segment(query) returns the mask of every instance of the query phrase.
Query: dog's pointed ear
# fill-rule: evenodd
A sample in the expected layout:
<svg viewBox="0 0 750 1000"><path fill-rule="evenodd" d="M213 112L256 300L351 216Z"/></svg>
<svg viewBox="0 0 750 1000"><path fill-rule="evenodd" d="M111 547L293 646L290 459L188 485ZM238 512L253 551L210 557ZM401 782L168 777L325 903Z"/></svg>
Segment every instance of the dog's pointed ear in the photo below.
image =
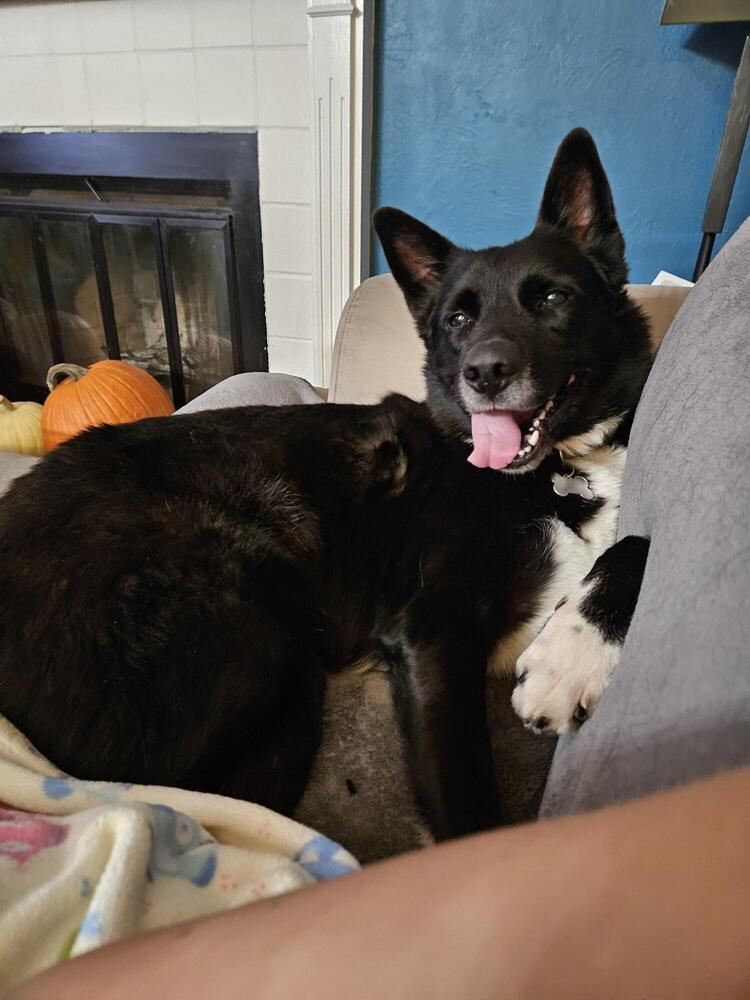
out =
<svg viewBox="0 0 750 1000"><path fill-rule="evenodd" d="M383 248L392 273L401 288L412 315L417 315L431 292L439 285L447 265L457 249L450 241L418 220L395 208L383 207L374 212L373 223Z"/></svg>
<svg viewBox="0 0 750 1000"><path fill-rule="evenodd" d="M617 222L611 190L595 144L590 134L584 128L576 128L565 137L558 149L547 180L537 221L537 228L553 227L569 235L589 257L606 280L619 287L627 280L624 240Z"/></svg>

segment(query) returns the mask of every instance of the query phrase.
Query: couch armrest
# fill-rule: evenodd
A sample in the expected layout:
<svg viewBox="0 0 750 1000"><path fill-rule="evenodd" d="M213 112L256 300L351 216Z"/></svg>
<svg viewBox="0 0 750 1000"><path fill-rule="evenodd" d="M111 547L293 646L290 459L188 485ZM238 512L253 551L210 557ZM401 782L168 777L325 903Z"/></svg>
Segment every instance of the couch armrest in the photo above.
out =
<svg viewBox="0 0 750 1000"><path fill-rule="evenodd" d="M628 294L645 312L650 322L652 343L656 352L673 320L692 288L685 286L653 285L634 284L627 286Z"/></svg>
<svg viewBox="0 0 750 1000"><path fill-rule="evenodd" d="M388 391L398 391L421 401L425 394L422 373L424 350L400 290L390 273L367 279L353 291L343 309L336 334L328 399L337 403L377 403Z"/></svg>

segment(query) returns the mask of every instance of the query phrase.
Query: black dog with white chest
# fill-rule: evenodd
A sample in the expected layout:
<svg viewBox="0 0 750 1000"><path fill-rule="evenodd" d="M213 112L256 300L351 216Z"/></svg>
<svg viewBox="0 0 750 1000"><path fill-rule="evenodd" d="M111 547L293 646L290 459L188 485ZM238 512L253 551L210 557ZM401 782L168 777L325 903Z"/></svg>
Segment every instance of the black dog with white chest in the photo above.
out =
<svg viewBox="0 0 750 1000"><path fill-rule="evenodd" d="M613 545L628 427L650 364L647 324L625 293L624 247L604 172L590 135L578 129L565 138L552 167L535 231L515 245L466 251L400 211L382 209L374 222L426 347L427 405L392 396L376 407L254 407L165 418L87 432L50 454L0 501L0 555L6 582L0 593L0 709L54 762L79 777L171 784L233 794L290 813L304 788L320 737L323 677L373 650L388 660L416 798L439 840L501 823L485 713L486 670L519 670L513 706L533 729L558 733L579 724L593 709L609 679L637 594L646 549L639 539Z"/></svg>
<svg viewBox="0 0 750 1000"><path fill-rule="evenodd" d="M596 562L614 542L627 432L651 362L647 323L624 291L627 267L609 185L591 136L579 128L565 138L552 165L534 232L515 244L478 251L462 250L421 223L391 208L378 211L374 221L392 271L401 288L427 350L425 369L430 409L454 450L413 540L419 548L420 586L405 615L394 657L411 768L421 803L439 837L491 825L498 816L485 721L484 668L519 672L512 704L531 729L560 733L576 727L593 711L613 669L637 597L647 544L642 539L622 541Z"/></svg>

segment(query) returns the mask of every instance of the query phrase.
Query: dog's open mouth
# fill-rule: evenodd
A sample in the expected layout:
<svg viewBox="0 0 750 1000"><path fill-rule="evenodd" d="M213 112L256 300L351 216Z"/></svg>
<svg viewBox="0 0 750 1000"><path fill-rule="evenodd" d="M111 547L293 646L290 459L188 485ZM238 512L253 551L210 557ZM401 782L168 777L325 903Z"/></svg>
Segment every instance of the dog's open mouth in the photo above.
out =
<svg viewBox="0 0 750 1000"><path fill-rule="evenodd" d="M472 436L474 449L468 460L478 468L507 469L519 469L531 463L543 450L549 438L550 432L576 378L572 373L561 390L547 399L540 409L533 411L492 410L472 414Z"/></svg>

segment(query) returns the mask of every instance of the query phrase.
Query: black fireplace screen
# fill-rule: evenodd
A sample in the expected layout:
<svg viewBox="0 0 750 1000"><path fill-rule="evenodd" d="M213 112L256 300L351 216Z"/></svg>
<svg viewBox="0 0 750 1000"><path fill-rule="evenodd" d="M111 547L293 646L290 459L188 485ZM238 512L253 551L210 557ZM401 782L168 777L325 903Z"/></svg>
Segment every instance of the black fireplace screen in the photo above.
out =
<svg viewBox="0 0 750 1000"><path fill-rule="evenodd" d="M15 398L44 399L47 368L61 360L86 366L104 358L122 358L148 371L162 383L178 407L231 373L267 369L267 356L258 188L257 141L253 133L122 133L5 134L0 136L0 393Z"/></svg>

